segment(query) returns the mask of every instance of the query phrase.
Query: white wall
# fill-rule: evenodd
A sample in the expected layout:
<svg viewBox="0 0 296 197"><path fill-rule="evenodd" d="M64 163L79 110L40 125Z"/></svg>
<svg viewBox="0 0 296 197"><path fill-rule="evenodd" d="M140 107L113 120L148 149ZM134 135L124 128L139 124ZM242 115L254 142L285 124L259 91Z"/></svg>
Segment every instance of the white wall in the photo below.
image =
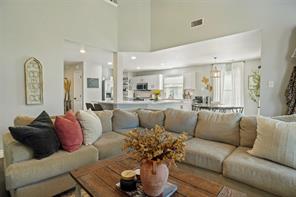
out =
<svg viewBox="0 0 296 197"><path fill-rule="evenodd" d="M64 0L60 0L56 2L63 7L63 15L61 16L61 20L64 30L64 38L91 45L103 49L112 51L117 50L118 42L117 38L118 26L118 16L117 18L118 9L103 0L70 0L72 1ZM45 1L51 2L50 0Z"/></svg>
<svg viewBox="0 0 296 197"><path fill-rule="evenodd" d="M123 0L119 2L118 13L118 29L119 51L150 51L151 37L151 0Z"/></svg>
<svg viewBox="0 0 296 197"><path fill-rule="evenodd" d="M13 124L14 117L19 114L24 114L36 116L44 109L50 114L63 114L63 108L64 91L63 87L63 66L64 62L63 55L63 49L64 39L74 40L78 42L90 44L101 48L117 51L117 8L101 0L68 1L66 0L55 1L49 0L0 0L0 52L1 56L0 61L0 133L4 132L8 126ZM44 67L44 105L31 106L25 105L24 78L24 72L23 65L26 59L33 56L40 60Z"/></svg>
<svg viewBox="0 0 296 197"><path fill-rule="evenodd" d="M218 1L214 0L188 0L184 1L174 0L152 0L151 11L151 44L152 50L160 49L223 36L255 29L260 29L262 33L262 72L261 96L262 106L261 111L263 115L277 115L286 112L284 93L292 67L289 57L296 46L296 38L295 34L296 20L296 1L294 0L230 0L222 0ZM199 18L204 18L205 22L203 26L192 29L190 27L190 22ZM274 81L276 87L272 88L267 87L268 81Z"/></svg>
<svg viewBox="0 0 296 197"><path fill-rule="evenodd" d="M2 31L1 35L2 41L0 49L0 53L3 57L0 59L1 75L0 84L2 84L0 88L1 95L0 110L0 133L4 132L8 126L12 125L14 117L18 114L38 115L42 110L46 110L50 114L63 114L63 99L64 95L63 86L63 33L58 22L60 20L59 15L62 9L57 4L49 3L44 6L43 3L34 3L10 1L0 1L1 25ZM44 92L44 105L25 105L24 72L24 61L31 56L33 56L40 60L43 66Z"/></svg>

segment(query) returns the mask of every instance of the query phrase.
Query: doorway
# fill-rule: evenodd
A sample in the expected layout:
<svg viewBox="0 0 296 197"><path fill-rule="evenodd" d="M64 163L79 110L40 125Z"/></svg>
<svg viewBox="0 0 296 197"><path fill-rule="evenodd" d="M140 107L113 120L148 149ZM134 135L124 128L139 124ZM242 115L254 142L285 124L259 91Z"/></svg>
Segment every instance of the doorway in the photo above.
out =
<svg viewBox="0 0 296 197"><path fill-rule="evenodd" d="M76 112L83 109L83 62L64 62L64 110L65 112L71 110L75 112Z"/></svg>

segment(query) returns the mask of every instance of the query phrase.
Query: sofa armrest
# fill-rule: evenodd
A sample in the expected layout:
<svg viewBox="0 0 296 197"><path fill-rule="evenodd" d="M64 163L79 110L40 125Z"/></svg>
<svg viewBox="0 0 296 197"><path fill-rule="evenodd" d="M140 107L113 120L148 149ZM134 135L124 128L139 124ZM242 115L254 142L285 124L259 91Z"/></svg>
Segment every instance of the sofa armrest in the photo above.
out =
<svg viewBox="0 0 296 197"><path fill-rule="evenodd" d="M34 157L33 152L33 150L29 147L13 139L13 138L9 132L7 132L3 134L3 145L5 162L5 166L7 167L11 164L16 163L18 162L32 159Z"/></svg>

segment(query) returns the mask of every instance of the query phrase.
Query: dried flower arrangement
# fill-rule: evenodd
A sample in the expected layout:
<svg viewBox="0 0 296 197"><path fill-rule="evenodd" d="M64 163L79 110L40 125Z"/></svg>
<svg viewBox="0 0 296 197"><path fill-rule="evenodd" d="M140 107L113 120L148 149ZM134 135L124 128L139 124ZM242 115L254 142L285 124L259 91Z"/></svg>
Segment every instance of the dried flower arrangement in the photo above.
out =
<svg viewBox="0 0 296 197"><path fill-rule="evenodd" d="M141 162L146 160L150 160L158 162L162 162L175 163L175 161L180 161L184 160L185 154L185 142L187 138L187 134L182 134L177 138L173 137L170 133L166 132L165 129L157 125L150 130L146 129L142 131L135 129L129 132L128 136L125 140L124 149L134 158Z"/></svg>

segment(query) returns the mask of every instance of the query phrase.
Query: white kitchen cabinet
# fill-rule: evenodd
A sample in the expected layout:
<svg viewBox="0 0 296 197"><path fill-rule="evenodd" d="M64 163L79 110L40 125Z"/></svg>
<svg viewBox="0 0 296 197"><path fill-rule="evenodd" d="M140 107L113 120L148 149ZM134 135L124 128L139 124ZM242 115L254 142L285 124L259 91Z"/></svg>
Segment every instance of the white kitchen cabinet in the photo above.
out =
<svg viewBox="0 0 296 197"><path fill-rule="evenodd" d="M151 76L147 76L148 84L148 88L149 90L153 90L157 89L162 90L163 88L163 76L161 75L149 75Z"/></svg>
<svg viewBox="0 0 296 197"><path fill-rule="evenodd" d="M132 88L132 90L136 90L136 86L138 82L138 78L136 77L134 77L130 79L130 83Z"/></svg>
<svg viewBox="0 0 296 197"><path fill-rule="evenodd" d="M184 73L183 76L184 81L183 88L183 89L192 90L196 89L196 79L195 72L192 72L188 73Z"/></svg>
<svg viewBox="0 0 296 197"><path fill-rule="evenodd" d="M137 89L137 84L140 83L147 83L148 85L148 90L153 90L158 89L162 90L163 88L163 75L147 75L145 76L137 76L132 78L131 81L132 89L135 90Z"/></svg>

